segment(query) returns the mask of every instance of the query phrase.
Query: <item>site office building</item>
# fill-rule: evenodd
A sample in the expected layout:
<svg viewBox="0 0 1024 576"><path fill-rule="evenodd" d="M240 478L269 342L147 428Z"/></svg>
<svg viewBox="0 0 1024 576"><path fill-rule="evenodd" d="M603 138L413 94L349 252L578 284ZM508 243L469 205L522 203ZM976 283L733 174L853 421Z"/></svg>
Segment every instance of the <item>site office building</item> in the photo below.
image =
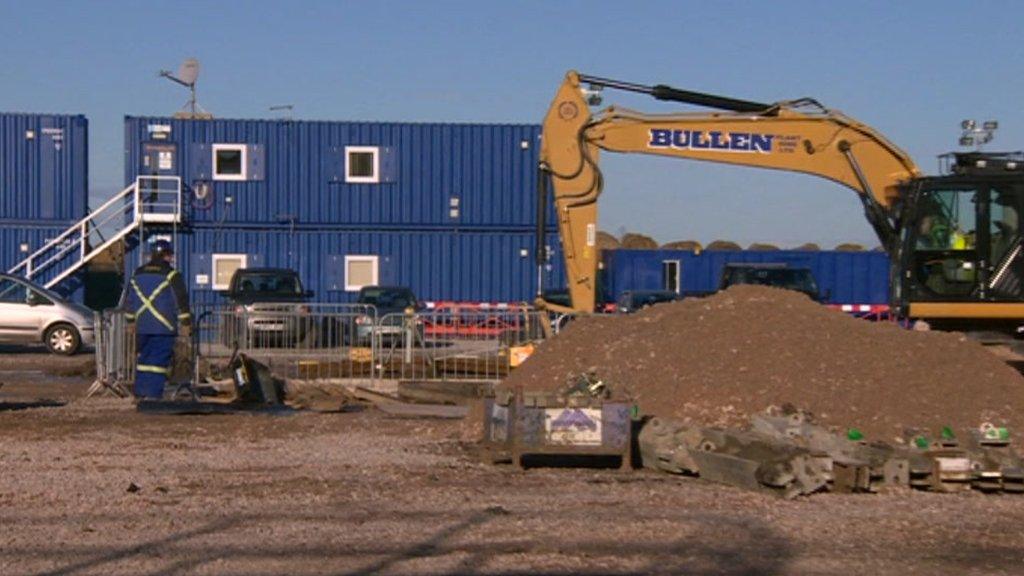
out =
<svg viewBox="0 0 1024 576"><path fill-rule="evenodd" d="M0 113L0 270L9 271L31 254L62 234L72 225L86 215L88 208L88 121L81 115ZM83 293L80 274L55 287L57 291L80 299ZM68 261L46 269L32 279L44 284L72 262Z"/></svg>
<svg viewBox="0 0 1024 576"><path fill-rule="evenodd" d="M184 220L177 227L145 228L143 243L135 247L126 262L129 269L140 262L145 243L160 235L177 243L177 261L196 303L219 303L235 269L249 267L279 267L297 270L316 301L352 302L363 285L409 285L423 301L515 302L532 300L535 289L534 228L536 220L536 175L540 130L536 125L433 124L129 117L125 118L126 180L129 185L140 175L180 176L183 186ZM548 235L552 264L544 271L546 285L564 285L557 235L553 226ZM553 211L546 221L555 223Z"/></svg>

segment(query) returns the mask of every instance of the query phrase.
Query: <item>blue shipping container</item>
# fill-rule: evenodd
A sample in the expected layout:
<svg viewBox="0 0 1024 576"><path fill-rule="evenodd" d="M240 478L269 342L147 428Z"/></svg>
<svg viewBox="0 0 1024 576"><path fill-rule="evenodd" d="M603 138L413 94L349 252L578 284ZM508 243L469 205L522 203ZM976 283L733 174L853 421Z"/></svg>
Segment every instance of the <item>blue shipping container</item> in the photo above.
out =
<svg viewBox="0 0 1024 576"><path fill-rule="evenodd" d="M86 215L88 202L88 121L82 115L61 115L0 113L0 221L4 224L32 224L46 221L77 221Z"/></svg>
<svg viewBox="0 0 1024 576"><path fill-rule="evenodd" d="M180 176L188 192L187 220L196 223L363 227L378 230L467 230L494 229L521 232L529 231L536 220L535 193L540 127L535 125L434 124L222 119L201 120L143 117L125 118L126 185L140 175ZM548 222L555 222L552 208Z"/></svg>
<svg viewBox="0 0 1024 576"><path fill-rule="evenodd" d="M378 284L410 286L420 299L426 301L532 302L536 287L536 269L532 255L534 238L530 233L513 233L411 231L405 232L386 231L284 230L197 227L179 230L174 238L172 230L147 234L147 242L161 235L177 242L176 265L186 277L193 301L200 304L224 302L222 291L215 286L216 282L227 283L228 277L218 277L214 259L243 257L246 267L279 267L297 270L307 288L315 293L314 300L322 302L352 302L359 290L347 285L347 257L373 261ZM545 273L545 284L562 286L565 281L557 251L555 263ZM140 264L145 244L134 246L126 259L129 271ZM548 241L557 247L557 236L551 235Z"/></svg>
<svg viewBox="0 0 1024 576"><path fill-rule="evenodd" d="M706 251L696 254L690 251L674 250L607 250L602 256L604 282L606 299L615 299L625 290L655 290L666 289L665 262L678 262L680 291L684 294L713 292L718 287L723 266L731 262L762 263L784 263L790 266L810 268L822 294L829 293L828 304L889 304L889 258L884 252L796 251L792 250L770 251Z"/></svg>
<svg viewBox="0 0 1024 576"><path fill-rule="evenodd" d="M67 228L66 224L46 225L21 225L7 224L0 227L0 270L10 271L28 256L65 232ZM81 275L73 275L53 288L56 292L78 301L83 297ZM47 269L42 274L34 276L32 280L39 284L44 284L71 264L70 258ZM18 276L24 276L24 270L18 270Z"/></svg>

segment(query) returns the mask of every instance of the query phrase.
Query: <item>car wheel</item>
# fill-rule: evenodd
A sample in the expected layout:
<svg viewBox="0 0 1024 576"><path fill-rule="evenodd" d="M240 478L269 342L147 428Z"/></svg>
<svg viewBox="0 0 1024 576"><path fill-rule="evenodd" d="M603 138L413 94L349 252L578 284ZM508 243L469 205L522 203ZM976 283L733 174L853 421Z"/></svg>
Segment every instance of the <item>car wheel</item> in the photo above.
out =
<svg viewBox="0 0 1024 576"><path fill-rule="evenodd" d="M70 356L77 352L81 343L80 335L75 327L69 324L55 324L47 329L44 337L44 341L47 348L51 353Z"/></svg>

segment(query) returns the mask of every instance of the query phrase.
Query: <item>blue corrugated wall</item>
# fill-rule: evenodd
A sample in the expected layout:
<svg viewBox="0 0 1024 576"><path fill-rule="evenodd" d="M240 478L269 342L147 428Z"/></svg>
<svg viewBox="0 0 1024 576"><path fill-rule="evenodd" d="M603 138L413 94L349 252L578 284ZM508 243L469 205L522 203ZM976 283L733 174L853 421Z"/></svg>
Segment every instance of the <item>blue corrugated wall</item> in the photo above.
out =
<svg viewBox="0 0 1024 576"><path fill-rule="evenodd" d="M681 289L683 293L705 293L717 290L722 269L728 262L773 263L785 263L791 266L810 268L818 283L820 292L830 291L829 303L846 304L889 304L889 258L881 252L795 251L706 251L696 254L690 251L666 250L611 250L604 252L603 257L606 297L613 299L627 289L663 289L662 261L680 261Z"/></svg>
<svg viewBox="0 0 1024 576"><path fill-rule="evenodd" d="M177 158L173 172L190 188L198 182L211 182L215 201L209 209L198 208L195 201L189 212L190 221L234 224L295 222L308 225L351 225L399 228L529 228L535 221L536 170L540 132L539 125L426 124L259 120L187 120L164 118L127 117L125 121L126 184L143 171L143 143L156 142L150 130L170 128L163 142L177 146ZM260 146L263 160L260 179L243 182L210 181L208 176L212 144L244 144ZM344 146L374 146L381 147L386 181L375 184L344 183ZM457 202L458 216L451 215L452 203Z"/></svg>
<svg viewBox="0 0 1024 576"><path fill-rule="evenodd" d="M175 153L174 163L160 174L181 176L187 191L186 220L178 230L179 262L197 302L221 302L222 296L196 280L210 275L212 254L247 254L248 265L296 268L318 301L350 302L357 293L344 291L344 256L349 255L377 255L380 283L410 285L421 299L502 302L532 300L536 289L534 243L536 172L541 127L534 125L429 124L268 120L188 120L165 118L131 117L125 118L126 184L153 168L144 166L146 146L170 146ZM244 144L250 147L249 165L256 177L242 183L209 179L213 144ZM381 151L382 182L372 184L344 183L344 146L377 146ZM551 265L545 271L545 285L564 285L553 207L548 212L549 244L555 249ZM206 182L213 193L200 201L191 193ZM134 247L127 260L129 268L139 263L140 247ZM149 228L152 233L170 234L174 231Z"/></svg>
<svg viewBox="0 0 1024 576"><path fill-rule="evenodd" d="M534 297L536 272L532 256L533 235L529 234L497 234L481 232L304 231L271 230L199 227L178 232L178 255L176 265L186 277L195 303L223 303L223 296L208 283L197 283L197 277L212 278L211 254L246 254L249 267L283 267L298 271L307 289L315 291L315 300L326 302L351 302L358 293L344 291L344 255L375 255L379 258L379 283L411 286L420 299L428 301L529 302ZM563 285L565 281L561 267L552 267L546 274L546 285ZM140 251L137 246L127 258L131 268L139 264ZM548 241L557 244L557 237L551 236Z"/></svg>
<svg viewBox="0 0 1024 576"><path fill-rule="evenodd" d="M88 170L87 166L88 122L83 115L71 115L0 113L0 225L65 222L69 225L86 215L88 201Z"/></svg>
<svg viewBox="0 0 1024 576"><path fill-rule="evenodd" d="M58 236L88 212L88 122L83 115L0 113L0 270L9 271L27 256ZM58 292L77 300L82 299L81 277L74 276L55 288ZM66 260L33 277L38 283L45 283L69 264Z"/></svg>
<svg viewBox="0 0 1024 576"><path fill-rule="evenodd" d="M10 224L0 226L0 269L8 271L18 264L29 254L36 251L51 240L56 238L66 230L66 226L62 224L50 224L40 223L35 225L23 224L18 225ZM83 295L81 279L78 275L74 275L53 289L57 292L81 302ZM42 284L55 276L69 265L70 261L65 261L46 270L41 274L32 278L36 282Z"/></svg>

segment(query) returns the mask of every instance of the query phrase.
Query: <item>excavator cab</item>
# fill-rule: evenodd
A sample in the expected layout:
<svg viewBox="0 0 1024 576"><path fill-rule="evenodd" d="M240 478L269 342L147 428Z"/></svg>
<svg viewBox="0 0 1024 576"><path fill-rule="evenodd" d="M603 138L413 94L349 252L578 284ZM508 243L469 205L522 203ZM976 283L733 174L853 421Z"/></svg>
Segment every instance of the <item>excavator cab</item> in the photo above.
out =
<svg viewBox="0 0 1024 576"><path fill-rule="evenodd" d="M911 183L905 193L901 258L904 285L900 291L913 308L915 303L947 303L953 317L958 314L954 303L1019 303L1024 297L1024 259L1022 255L1021 217L1024 213L1024 175L1017 170L1016 154L953 154L955 158L948 175L917 179Z"/></svg>

